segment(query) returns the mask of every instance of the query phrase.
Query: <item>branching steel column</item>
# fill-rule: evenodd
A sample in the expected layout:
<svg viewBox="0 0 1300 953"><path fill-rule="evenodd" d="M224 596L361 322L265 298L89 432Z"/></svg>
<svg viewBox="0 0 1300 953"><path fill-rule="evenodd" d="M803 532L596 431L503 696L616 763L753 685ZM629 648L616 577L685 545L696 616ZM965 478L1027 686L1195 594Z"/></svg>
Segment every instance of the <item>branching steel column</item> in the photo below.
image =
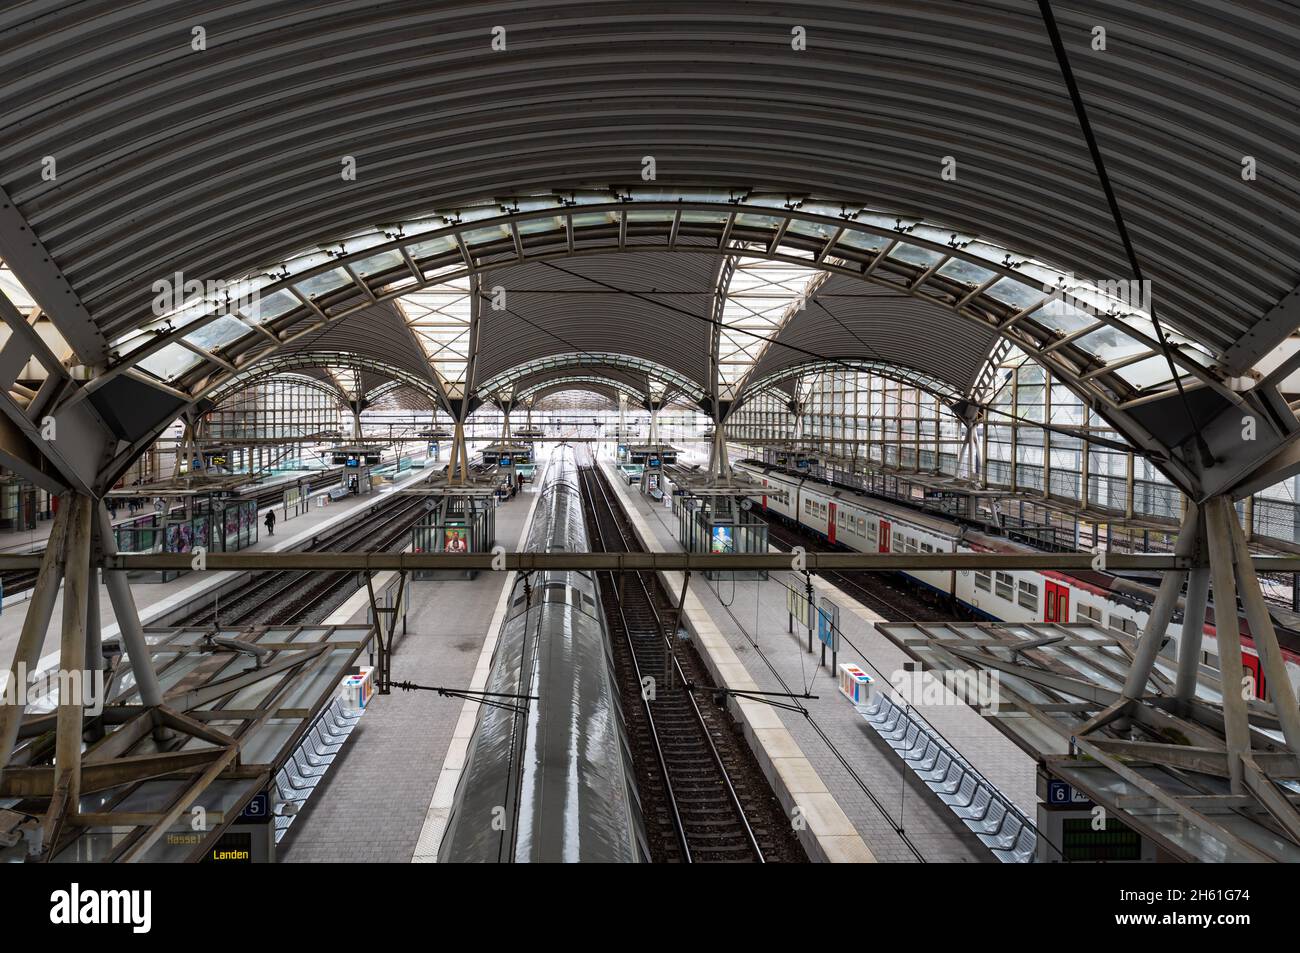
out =
<svg viewBox="0 0 1300 953"><path fill-rule="evenodd" d="M1181 570L1171 570L1165 572L1146 625L1136 647L1135 656L1123 689L1123 699L1130 701L1143 697L1155 661L1167 632L1187 573ZM1175 550L1175 556L1189 558L1195 553L1200 518L1197 507L1189 507L1181 528Z"/></svg>
<svg viewBox="0 0 1300 953"><path fill-rule="evenodd" d="M120 637L129 658L142 704L149 707L162 705L162 692L158 682L147 643L144 637L136 604L125 571L104 569L104 578L119 628ZM97 508L96 518L99 545L106 557L117 556L117 549L107 509L101 503Z"/></svg>
<svg viewBox="0 0 1300 953"><path fill-rule="evenodd" d="M1247 718L1247 706L1241 690L1242 657L1239 628L1237 624L1237 598L1229 520L1235 518L1231 503L1226 497L1219 496L1207 501L1204 508L1207 522L1207 540L1213 578L1216 631L1220 660L1220 679L1228 765L1232 794L1244 794L1242 756L1250 752L1250 729Z"/></svg>
<svg viewBox="0 0 1300 953"><path fill-rule="evenodd" d="M22 627L8 676L9 692L17 693L21 687L20 680L28 677L36 668L52 616L55 601L58 595L63 573L63 549L69 517L68 507L60 507L55 517L38 572L38 576ZM0 704L0 779L12 754L24 713L23 704ZM15 701L21 699L21 694L14 694Z"/></svg>
<svg viewBox="0 0 1300 953"><path fill-rule="evenodd" d="M1210 576L1210 570L1204 566L1190 570L1185 603L1182 639L1179 650L1175 697L1181 710L1194 698L1200 664ZM1198 540L1198 548L1202 558L1205 551L1205 529L1202 525Z"/></svg>
<svg viewBox="0 0 1300 953"><path fill-rule="evenodd" d="M1281 652L1272 620L1265 604L1242 528L1229 504L1231 540L1242 602L1256 649L1263 665L1273 704L1286 741L1293 753L1300 754L1300 709Z"/></svg>
<svg viewBox="0 0 1300 953"><path fill-rule="evenodd" d="M56 754L53 796L45 820L45 843L47 850L54 847L59 829L67 816L79 813L83 720L83 700L80 681L86 674L86 627L92 517L92 499L88 496L67 494L62 503L70 510L64 559L65 571L60 658L59 702L57 711Z"/></svg>

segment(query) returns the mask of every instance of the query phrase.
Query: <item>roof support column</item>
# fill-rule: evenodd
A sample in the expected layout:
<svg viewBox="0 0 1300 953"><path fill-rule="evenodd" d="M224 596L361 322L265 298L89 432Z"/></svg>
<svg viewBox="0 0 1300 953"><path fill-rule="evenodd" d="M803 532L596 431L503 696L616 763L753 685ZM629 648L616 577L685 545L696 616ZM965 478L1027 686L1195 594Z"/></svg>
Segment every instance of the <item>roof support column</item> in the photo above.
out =
<svg viewBox="0 0 1300 953"><path fill-rule="evenodd" d="M726 421L734 404L730 401L714 401L717 411L714 421L714 430L709 459L709 472L711 477L720 480L729 480L731 473L731 469L727 450L726 427Z"/></svg>
<svg viewBox="0 0 1300 953"><path fill-rule="evenodd" d="M1230 783L1232 794L1244 794L1242 758L1250 754L1250 733L1246 701L1241 690L1242 659L1240 637L1236 611L1237 595L1232 556L1231 522L1236 520L1228 497L1218 496L1207 501L1204 508L1207 520L1207 540L1213 578L1216 630L1220 661L1220 681Z"/></svg>
<svg viewBox="0 0 1300 953"><path fill-rule="evenodd" d="M1199 565L1190 570L1185 603L1182 637L1179 649L1175 697L1179 703L1179 709L1185 714L1194 696L1201 658L1210 576L1209 566ZM1198 532L1197 563L1204 562L1206 549L1205 525L1203 520Z"/></svg>
<svg viewBox="0 0 1300 953"><path fill-rule="evenodd" d="M162 693L143 632L137 607L124 570L105 569L104 579L119 628L121 641L129 659L142 704L147 707L156 707L162 704ZM101 503L97 508L96 520L98 532L98 544L106 558L116 556L118 552L107 509ZM154 732L157 738L167 738L166 732Z"/></svg>
<svg viewBox="0 0 1300 953"><path fill-rule="evenodd" d="M1242 605L1249 624L1251 634L1263 668L1267 686L1287 744L1294 753L1300 754L1300 708L1283 659L1272 619L1267 609L1241 525L1233 508L1225 501L1225 508L1230 516L1229 525Z"/></svg>
<svg viewBox="0 0 1300 953"><path fill-rule="evenodd" d="M70 510L67 506L60 506L54 520L48 542L43 554L36 582L15 650L13 661L8 671L9 694L19 701L30 677L38 664L62 580L64 567L63 550ZM24 704L8 704L0 704L0 779L13 751L24 714Z"/></svg>
<svg viewBox="0 0 1300 953"><path fill-rule="evenodd" d="M53 795L44 822L44 847L47 852L53 850L66 817L79 814L84 715L83 698L82 683L86 675L86 626L92 526L92 499L85 495L65 494L61 507L69 510L64 549L64 584L60 657L59 703L57 710Z"/></svg>
<svg viewBox="0 0 1300 953"><path fill-rule="evenodd" d="M1174 569L1165 572L1146 625L1137 643L1135 655L1123 689L1122 697L1125 702L1140 700L1143 696L1158 653L1167 636L1169 626L1187 575L1186 571ZM1195 553L1200 517L1197 508L1189 508L1182 524L1175 550L1176 555L1190 559Z"/></svg>

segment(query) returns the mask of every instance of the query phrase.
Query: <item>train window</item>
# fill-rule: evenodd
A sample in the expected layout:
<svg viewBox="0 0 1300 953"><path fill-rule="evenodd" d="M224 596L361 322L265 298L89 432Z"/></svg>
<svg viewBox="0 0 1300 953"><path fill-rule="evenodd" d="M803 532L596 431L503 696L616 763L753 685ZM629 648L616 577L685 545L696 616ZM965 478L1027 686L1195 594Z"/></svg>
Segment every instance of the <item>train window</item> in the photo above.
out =
<svg viewBox="0 0 1300 953"><path fill-rule="evenodd" d="M980 571L978 569L975 573L974 584L976 588L986 591L991 591L991 574L986 571Z"/></svg>
<svg viewBox="0 0 1300 953"><path fill-rule="evenodd" d="M1089 621L1095 623L1100 626L1102 623L1102 613L1100 609L1094 606L1082 605L1078 605L1076 609L1077 613L1077 617L1079 621Z"/></svg>
<svg viewBox="0 0 1300 953"><path fill-rule="evenodd" d="M918 544L915 538L908 537L906 540L906 547L905 551L909 553L914 553L918 552Z"/></svg>
<svg viewBox="0 0 1300 953"><path fill-rule="evenodd" d="M857 521L858 523L858 534L866 536L867 526L866 519L860 516ZM871 537L874 539L874 532Z"/></svg>
<svg viewBox="0 0 1300 953"><path fill-rule="evenodd" d="M876 522L874 520L866 525L866 530L865 535L869 542L876 543L878 534Z"/></svg>
<svg viewBox="0 0 1300 953"><path fill-rule="evenodd" d="M1019 583L1018 601L1020 606L1030 610L1036 612L1038 608L1038 585L1021 580Z"/></svg>
<svg viewBox="0 0 1300 953"><path fill-rule="evenodd" d="M922 542L920 545L920 550L922 553L933 554L935 551L934 547L928 543Z"/></svg>
<svg viewBox="0 0 1300 953"><path fill-rule="evenodd" d="M1111 614L1109 628L1115 632L1135 637L1138 633L1138 625L1132 620L1123 618L1117 615Z"/></svg>
<svg viewBox="0 0 1300 953"><path fill-rule="evenodd" d="M1014 591L1014 579L1010 574L1002 572L997 572L995 576L996 586L996 593L1000 598L1010 601L1013 599Z"/></svg>
<svg viewBox="0 0 1300 953"><path fill-rule="evenodd" d="M838 524L840 528L844 528L845 524L845 515L843 511L839 511L837 515L838 515Z"/></svg>
<svg viewBox="0 0 1300 953"><path fill-rule="evenodd" d="M901 552L905 551L904 537L902 533L897 532L893 534L893 548L895 552Z"/></svg>

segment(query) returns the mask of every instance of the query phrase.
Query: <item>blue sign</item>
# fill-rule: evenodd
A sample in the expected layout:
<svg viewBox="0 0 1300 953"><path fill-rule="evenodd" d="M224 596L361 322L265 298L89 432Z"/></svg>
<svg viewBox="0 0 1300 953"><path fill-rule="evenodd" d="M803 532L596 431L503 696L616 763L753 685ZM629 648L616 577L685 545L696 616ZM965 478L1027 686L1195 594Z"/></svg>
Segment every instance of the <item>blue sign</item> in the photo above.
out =
<svg viewBox="0 0 1300 953"><path fill-rule="evenodd" d="M507 467L511 466L512 462L512 458L509 456L501 456L499 459L499 466L503 467Z"/></svg>
<svg viewBox="0 0 1300 953"><path fill-rule="evenodd" d="M271 815L271 805L268 791L262 791L255 795L244 808L239 817L239 823L253 823L270 821Z"/></svg>
<svg viewBox="0 0 1300 953"><path fill-rule="evenodd" d="M839 613L838 606L824 597L817 611L818 631L819 642L837 652L837 646L839 631Z"/></svg>
<svg viewBox="0 0 1300 953"><path fill-rule="evenodd" d="M1047 803L1051 805L1092 805L1092 801L1084 794L1075 790L1069 783L1059 780L1049 779L1047 783Z"/></svg>

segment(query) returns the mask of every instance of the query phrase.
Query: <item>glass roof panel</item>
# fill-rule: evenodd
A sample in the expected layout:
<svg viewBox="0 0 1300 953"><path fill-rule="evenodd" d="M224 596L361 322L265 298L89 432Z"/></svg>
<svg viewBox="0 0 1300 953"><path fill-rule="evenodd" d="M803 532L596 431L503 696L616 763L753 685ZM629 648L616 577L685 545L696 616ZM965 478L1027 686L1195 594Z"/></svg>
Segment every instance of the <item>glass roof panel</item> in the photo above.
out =
<svg viewBox="0 0 1300 953"><path fill-rule="evenodd" d="M466 276L399 297L396 303L450 397L456 399L464 396L468 363L471 314L472 279Z"/></svg>
<svg viewBox="0 0 1300 953"><path fill-rule="evenodd" d="M1044 327L1061 334L1067 335L1097 324L1098 320L1095 316L1059 298L1053 298L1029 315L1033 320Z"/></svg>
<svg viewBox="0 0 1300 953"><path fill-rule="evenodd" d="M987 281L994 276L995 272L960 258L952 258L939 269L938 274L976 286L980 285Z"/></svg>
<svg viewBox="0 0 1300 953"><path fill-rule="evenodd" d="M1146 345L1111 326L1104 325L1074 341L1076 346L1107 364L1122 360L1150 350Z"/></svg>
<svg viewBox="0 0 1300 953"><path fill-rule="evenodd" d="M1172 377L1169 371L1169 362L1163 354L1153 354L1151 357L1115 370L1115 374L1135 388L1140 390L1160 384L1170 382Z"/></svg>
<svg viewBox="0 0 1300 953"><path fill-rule="evenodd" d="M139 361L137 367L164 380L172 380L203 361L201 356L177 343L169 343L153 354Z"/></svg>
<svg viewBox="0 0 1300 953"><path fill-rule="evenodd" d="M184 336L184 340L210 351L224 346L250 333L250 329L240 321L230 316L223 316Z"/></svg>
<svg viewBox="0 0 1300 953"><path fill-rule="evenodd" d="M812 280L823 272L812 263L811 255L791 249L787 253L808 259L808 265L755 258L740 258L731 279L722 311L718 361L719 369L720 396L725 400L735 399L743 382L773 340L802 305Z"/></svg>
<svg viewBox="0 0 1300 953"><path fill-rule="evenodd" d="M876 234L848 228L840 237L836 243L837 247L842 245L854 249L864 251L877 252L884 248L889 242L888 238Z"/></svg>
<svg viewBox="0 0 1300 953"><path fill-rule="evenodd" d="M247 319L257 324L261 324L273 319L279 317L300 306L301 302L288 289L283 289L268 296L257 298L243 313Z"/></svg>
<svg viewBox="0 0 1300 953"><path fill-rule="evenodd" d="M458 249L454 236L450 234L444 234L412 244L407 247L408 252L414 258L418 260L431 257L436 257Z"/></svg>
<svg viewBox="0 0 1300 953"><path fill-rule="evenodd" d="M925 248L904 243L898 243L890 252L888 257L900 260L926 268L930 267L940 261L945 257L943 253Z"/></svg>
<svg viewBox="0 0 1300 953"><path fill-rule="evenodd" d="M404 267L405 261L400 252L393 250L388 250L355 262L351 265L358 275L365 277L377 274L399 267Z"/></svg>
<svg viewBox="0 0 1300 953"><path fill-rule="evenodd" d="M0 289L19 310L29 314L36 309L36 303L9 267L0 260Z"/></svg>
<svg viewBox="0 0 1300 953"><path fill-rule="evenodd" d="M309 298L323 295L352 283L350 276L343 269L335 268L298 282L295 286L304 296Z"/></svg>
<svg viewBox="0 0 1300 953"><path fill-rule="evenodd" d="M1002 278L991 286L987 291L989 295L999 301L1019 309L1025 308L1044 299L1049 292L1040 287L1034 286L1012 278Z"/></svg>

